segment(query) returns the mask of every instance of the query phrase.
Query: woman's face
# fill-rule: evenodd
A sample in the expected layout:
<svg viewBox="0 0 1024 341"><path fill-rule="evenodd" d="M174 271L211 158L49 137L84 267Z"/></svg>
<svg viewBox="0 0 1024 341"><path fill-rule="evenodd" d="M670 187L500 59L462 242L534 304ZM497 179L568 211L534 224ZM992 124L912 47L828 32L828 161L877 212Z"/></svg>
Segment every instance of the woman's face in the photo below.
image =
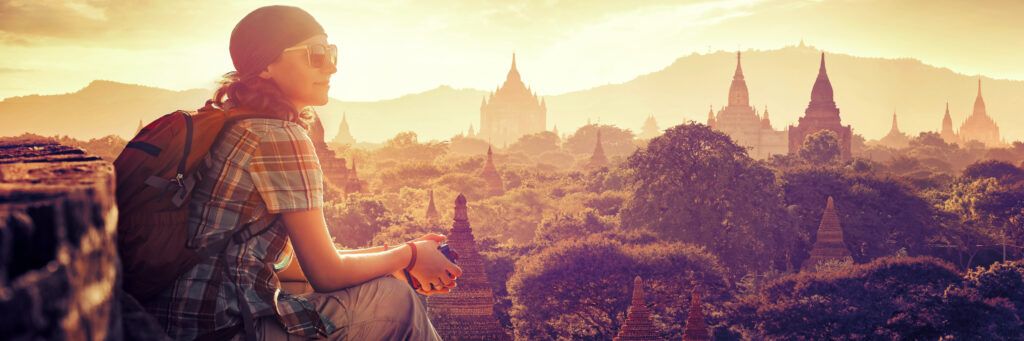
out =
<svg viewBox="0 0 1024 341"><path fill-rule="evenodd" d="M328 101L329 82L332 75L337 71L337 67L328 61L320 68L315 68L309 63L308 49L293 49L282 53L279 59L268 66L266 71L260 74L261 78L273 80L298 110L308 106L324 106ZM328 44L326 35L316 35L293 46L300 47L319 44L327 46Z"/></svg>

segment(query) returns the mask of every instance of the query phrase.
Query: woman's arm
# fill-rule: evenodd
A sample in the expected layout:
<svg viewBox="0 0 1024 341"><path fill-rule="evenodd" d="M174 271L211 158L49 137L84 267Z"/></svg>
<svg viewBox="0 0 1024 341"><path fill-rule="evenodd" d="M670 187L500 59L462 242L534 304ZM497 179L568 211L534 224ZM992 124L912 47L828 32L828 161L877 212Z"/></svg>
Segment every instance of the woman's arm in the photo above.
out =
<svg viewBox="0 0 1024 341"><path fill-rule="evenodd" d="M300 265L299 270L317 292L330 292L360 284L378 277L397 272L407 266L412 256L412 252L407 244L391 248L385 251L368 253L339 253L332 242L324 221L322 209L318 208L305 211L282 213L285 226L295 250L296 257ZM461 276L461 269L449 262L437 249L438 242L432 240L415 241L418 253L416 264L412 272L427 288L431 283L437 289L454 287L454 277Z"/></svg>

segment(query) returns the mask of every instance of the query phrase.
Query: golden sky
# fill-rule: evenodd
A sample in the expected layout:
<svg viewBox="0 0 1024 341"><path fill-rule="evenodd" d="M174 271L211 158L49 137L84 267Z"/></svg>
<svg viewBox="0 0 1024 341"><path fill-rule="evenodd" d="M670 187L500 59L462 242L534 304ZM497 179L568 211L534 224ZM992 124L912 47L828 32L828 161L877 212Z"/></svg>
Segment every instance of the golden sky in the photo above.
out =
<svg viewBox="0 0 1024 341"><path fill-rule="evenodd" d="M516 52L523 77L540 95L553 95L631 79L663 68L682 55L718 50L771 49L804 41L827 51L873 57L908 57L969 75L980 74L995 78L1024 79L1024 25L1020 16L1024 11L1024 0L951 1L947 0L855 0L595 1L376 1L292 1L312 14L324 25L330 40L340 46L340 69L333 82L331 97L346 100L372 100L392 98L446 84L458 88L494 89L504 78L512 51ZM97 78L177 90L211 87L214 79L232 69L227 47L231 29L247 12L270 1L38 1L0 0L0 98L20 95L74 92Z"/></svg>

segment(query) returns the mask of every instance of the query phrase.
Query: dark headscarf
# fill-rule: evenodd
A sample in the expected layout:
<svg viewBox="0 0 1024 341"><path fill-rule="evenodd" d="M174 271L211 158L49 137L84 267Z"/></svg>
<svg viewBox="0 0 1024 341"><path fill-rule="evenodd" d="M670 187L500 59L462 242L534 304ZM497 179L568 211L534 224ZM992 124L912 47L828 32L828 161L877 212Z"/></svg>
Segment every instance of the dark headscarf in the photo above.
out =
<svg viewBox="0 0 1024 341"><path fill-rule="evenodd" d="M311 37L325 32L321 25L307 12L297 7L276 5L258 8L247 15L238 23L232 32L230 40L230 54L239 77L244 78L256 75L262 71L278 57L283 50Z"/></svg>

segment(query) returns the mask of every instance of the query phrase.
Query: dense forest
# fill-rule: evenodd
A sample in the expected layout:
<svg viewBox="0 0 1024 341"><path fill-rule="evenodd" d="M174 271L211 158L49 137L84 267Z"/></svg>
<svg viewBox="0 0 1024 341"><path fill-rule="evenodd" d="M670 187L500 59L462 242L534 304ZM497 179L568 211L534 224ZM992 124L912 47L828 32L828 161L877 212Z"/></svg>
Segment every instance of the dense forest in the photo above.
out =
<svg viewBox="0 0 1024 341"><path fill-rule="evenodd" d="M404 132L373 148L334 144L330 147L341 157L358 163L358 176L367 185L357 193L328 190L325 214L336 243L348 248L405 241L427 232L444 232L450 224L427 221L428 191L432 190L443 222L452 219L452 202L460 192L469 199L469 216L496 300L495 315L519 339L612 339L625 319L634 276L642 276L653 320L666 338L681 338L693 286L702 287L704 308L714 339L1020 339L1024 312L1024 234L1024 143L1016 142L1005 148L987 149L979 144L947 144L936 133L922 133L901 149L865 144L863 137L854 141L854 159L840 162L837 138L828 132L809 136L798 154L754 160L730 138L701 124L688 123L669 128L650 140L639 139L631 131L607 125L588 125L561 137L548 131L522 137L518 142L495 149L493 159L505 190L491 194L480 174L487 159L488 142L460 135L446 141L419 141L415 132ZM819 265L817 272L801 271L801 264L808 258L828 197L833 197L850 259ZM87 141L57 138L112 161L126 141L109 137ZM599 130L607 165L593 165Z"/></svg>

